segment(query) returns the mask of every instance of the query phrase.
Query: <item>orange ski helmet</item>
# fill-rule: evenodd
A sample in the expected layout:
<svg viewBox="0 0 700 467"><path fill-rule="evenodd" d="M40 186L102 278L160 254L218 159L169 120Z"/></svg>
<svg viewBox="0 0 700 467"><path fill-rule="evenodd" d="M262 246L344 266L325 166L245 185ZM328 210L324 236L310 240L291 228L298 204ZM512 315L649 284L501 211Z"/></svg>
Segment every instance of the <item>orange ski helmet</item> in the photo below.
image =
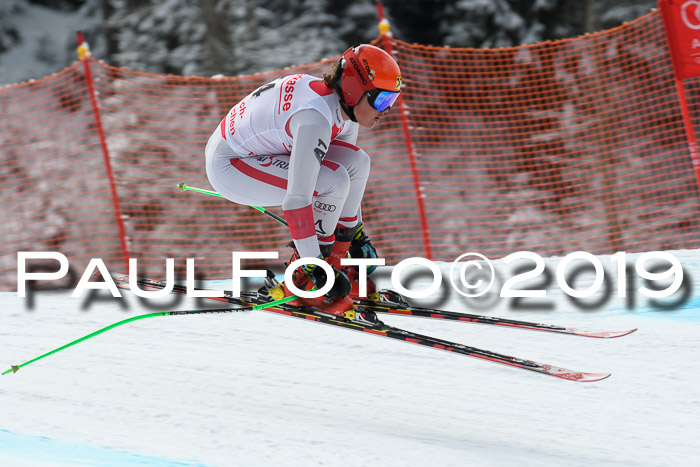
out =
<svg viewBox="0 0 700 467"><path fill-rule="evenodd" d="M352 109L359 103L363 96L367 95L369 103L377 110L381 112L387 110L396 100L400 92L402 81L400 68L392 56L380 48L367 44L363 44L349 48L342 56L335 73L336 90L340 96L343 109L355 121Z"/></svg>

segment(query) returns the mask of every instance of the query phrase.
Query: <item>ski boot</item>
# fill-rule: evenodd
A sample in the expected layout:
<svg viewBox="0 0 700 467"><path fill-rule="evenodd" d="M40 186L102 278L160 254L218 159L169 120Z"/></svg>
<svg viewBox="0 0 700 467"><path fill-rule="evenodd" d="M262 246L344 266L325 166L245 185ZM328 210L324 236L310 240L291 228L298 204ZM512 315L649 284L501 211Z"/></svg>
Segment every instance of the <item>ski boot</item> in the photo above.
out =
<svg viewBox="0 0 700 467"><path fill-rule="evenodd" d="M376 250L369 242L369 238L362 232L363 224L357 224L359 225L351 228L345 228L338 226L335 231L335 242L329 255L326 261L335 268L344 272L350 281L352 287L349 295L353 299L368 299L372 301L378 301L371 297L378 298L376 291L376 286L370 278L366 278L367 288L367 294L361 297L359 287L359 270L357 266L344 266L340 263L343 258L377 258ZM369 274L376 269L375 265L367 268ZM367 249L367 255L363 250L363 248Z"/></svg>

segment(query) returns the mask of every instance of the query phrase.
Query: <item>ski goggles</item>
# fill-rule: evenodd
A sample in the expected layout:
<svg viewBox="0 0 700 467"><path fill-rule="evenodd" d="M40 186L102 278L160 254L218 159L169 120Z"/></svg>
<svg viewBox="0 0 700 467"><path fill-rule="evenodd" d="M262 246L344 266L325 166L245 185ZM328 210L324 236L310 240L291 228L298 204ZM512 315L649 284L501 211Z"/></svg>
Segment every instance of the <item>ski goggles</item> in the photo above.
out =
<svg viewBox="0 0 700 467"><path fill-rule="evenodd" d="M374 90L366 92L368 99L368 103L375 109L379 112L387 111L395 102L398 98L399 92L386 91L378 89L374 89Z"/></svg>

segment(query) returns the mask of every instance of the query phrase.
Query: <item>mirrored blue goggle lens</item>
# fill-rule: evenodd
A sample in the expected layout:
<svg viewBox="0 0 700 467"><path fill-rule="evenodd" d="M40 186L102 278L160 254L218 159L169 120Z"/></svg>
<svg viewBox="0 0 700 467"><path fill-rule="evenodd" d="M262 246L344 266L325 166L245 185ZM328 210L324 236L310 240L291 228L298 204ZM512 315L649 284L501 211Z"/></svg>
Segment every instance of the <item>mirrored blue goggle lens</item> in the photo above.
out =
<svg viewBox="0 0 700 467"><path fill-rule="evenodd" d="M398 98L399 94L398 92L380 91L374 95L374 100L370 99L371 104L377 111L382 112L386 110L393 105Z"/></svg>

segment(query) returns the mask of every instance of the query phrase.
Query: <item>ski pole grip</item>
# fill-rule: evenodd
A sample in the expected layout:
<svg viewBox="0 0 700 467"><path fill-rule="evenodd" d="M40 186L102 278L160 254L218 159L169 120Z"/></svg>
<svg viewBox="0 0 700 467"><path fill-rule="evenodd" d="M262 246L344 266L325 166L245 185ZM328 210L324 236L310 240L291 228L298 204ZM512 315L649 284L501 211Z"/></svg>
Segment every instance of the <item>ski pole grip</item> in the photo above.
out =
<svg viewBox="0 0 700 467"><path fill-rule="evenodd" d="M222 197L222 195L214 191L197 188L188 186L185 182L180 182L177 186L180 191L193 191L209 195L218 197Z"/></svg>

